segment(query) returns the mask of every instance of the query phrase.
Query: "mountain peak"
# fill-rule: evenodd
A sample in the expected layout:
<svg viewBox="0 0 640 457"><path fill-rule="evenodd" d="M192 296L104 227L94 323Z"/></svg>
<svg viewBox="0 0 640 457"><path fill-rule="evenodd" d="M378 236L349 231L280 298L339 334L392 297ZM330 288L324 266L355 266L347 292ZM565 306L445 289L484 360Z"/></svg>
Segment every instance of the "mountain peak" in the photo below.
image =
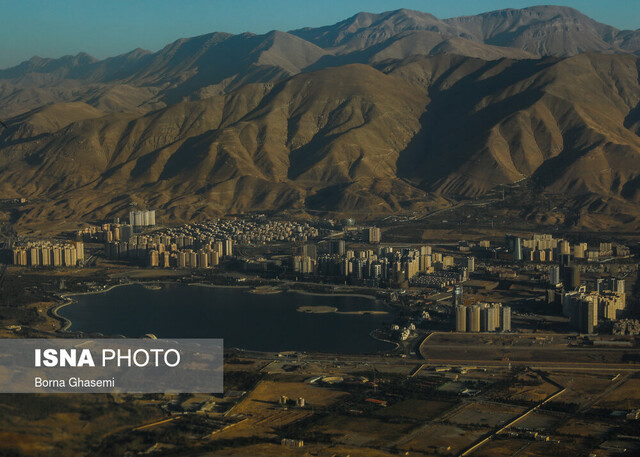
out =
<svg viewBox="0 0 640 457"><path fill-rule="evenodd" d="M116 215L133 193L169 213L188 218L243 211L288 209L390 214L405 210L419 213L443 196L450 200L480 196L496 186L531 178L543 190L561 195L581 213L592 211L593 198L600 202L596 209L640 223L638 180L640 173L639 59L640 32L618 30L595 21L570 8L543 6L441 20L431 14L405 9L376 13L363 12L332 25L286 32L274 30L262 35L215 33L177 40L155 53L140 49L99 61L85 53L53 59L36 57L0 73L0 109L12 129L0 132L0 186L48 206L24 213L24 217L74 218L77 207L95 219Z"/></svg>

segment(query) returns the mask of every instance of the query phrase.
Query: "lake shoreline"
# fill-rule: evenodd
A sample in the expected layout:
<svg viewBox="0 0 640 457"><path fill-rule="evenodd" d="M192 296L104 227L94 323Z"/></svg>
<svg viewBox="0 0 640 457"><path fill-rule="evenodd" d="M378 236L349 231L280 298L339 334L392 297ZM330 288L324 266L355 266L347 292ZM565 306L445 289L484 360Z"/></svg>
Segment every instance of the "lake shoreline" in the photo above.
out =
<svg viewBox="0 0 640 457"><path fill-rule="evenodd" d="M185 319L177 318L178 332L167 331L166 321L158 326L158 319L151 326L144 324L121 324L112 319L109 314L110 302L121 305L114 308L119 311L114 311L120 317L124 311L122 304L128 300L122 297L131 295L131 301L140 300L151 310L149 303L159 303L159 309L168 310L172 299L165 298L168 294L162 294L163 298L153 293L174 288L171 286L188 287L198 286L212 289L229 290L249 293L254 296L265 297L266 302L262 300L237 298L235 294L211 295L215 303L216 297L220 297L227 306L218 309L223 313L220 318L239 326L243 319L237 317L238 311L230 311L228 303L248 304L247 312L254 316L257 312L265 322L270 323L272 319L268 311L263 311L262 303L266 306L274 305L273 316L288 316L289 323L282 322L284 326L291 325L292 321L288 306L299 303L300 305L309 304L304 310L297 309L290 310L296 313L323 315L343 315L352 319L361 316L366 320L350 321L343 322L359 322L355 325L361 328L373 324L381 328L379 324L388 325L381 321L382 316L391 314L391 310L381 301L370 295L342 293L326 293L310 292L270 286L260 288L243 285L221 285L193 282L189 283L172 281L132 281L126 283L116 284L101 290L64 294L59 296L65 301L50 309L50 314L62 324L58 332L79 335L85 334L90 335L101 334L105 335L118 334L135 335L138 330L142 331L146 328L155 331L159 335L165 335L169 334L178 335L189 331L187 320L191 311L187 312ZM363 353L386 351L391 350L377 345L371 345L356 337L341 338L339 343L325 343L324 339L316 340L305 340L298 330L297 336L291 336L292 345L299 347L300 351L314 352ZM97 315L85 310L83 314L72 313L65 316L63 309L74 303L78 303L80 297L103 294L123 286L137 286L143 286L145 292L138 290L134 293L125 292L119 293L115 302L110 298L103 298L96 302L102 308L96 308ZM180 291L172 290L169 294L176 303L186 300L191 304L202 309L203 316L209 315L209 319L220 320L213 317L217 311L208 307L207 295L200 291L194 295L188 293L187 288ZM242 329L227 334L224 338L229 338L232 347L252 346L250 338L243 343L238 344L237 340L244 338ZM293 292L310 298L298 301L291 296L287 298L277 299L273 296L282 292ZM318 326L318 322L324 322L328 325L344 325L336 320L323 318L323 321L304 321L310 329ZM321 301L312 297L331 297L337 299L332 301L342 304L337 306L327 306ZM273 352L279 343L277 339L264 347L263 352ZM194 334L206 334L207 329L198 325L196 320L193 329ZM375 337L372 330L366 330L367 338L387 344L391 343ZM77 318L81 319L81 325L86 330L72 330L74 322ZM144 308L139 311L133 311L131 318L136 319L136 312L140 314ZM314 307L327 307L322 312L318 312ZM271 324L271 328L278 334L277 325ZM362 300L370 300L372 309ZM174 298L181 293L185 293L184 298ZM137 319L143 319L139 322L147 322L141 314ZM217 331L223 334L226 330L220 327ZM346 298L356 298L360 301L344 300ZM82 304L95 302L82 300ZM102 321L111 323L102 326ZM347 305L345 312L337 309L344 309ZM167 289L161 285L168 285ZM174 337L188 337L183 335ZM353 350L348 346L353 345ZM331 304L331 300L325 303ZM369 346L376 348L371 350ZM253 321L255 326L256 317ZM87 326L87 322L92 322ZM203 338L208 336L199 336Z"/></svg>

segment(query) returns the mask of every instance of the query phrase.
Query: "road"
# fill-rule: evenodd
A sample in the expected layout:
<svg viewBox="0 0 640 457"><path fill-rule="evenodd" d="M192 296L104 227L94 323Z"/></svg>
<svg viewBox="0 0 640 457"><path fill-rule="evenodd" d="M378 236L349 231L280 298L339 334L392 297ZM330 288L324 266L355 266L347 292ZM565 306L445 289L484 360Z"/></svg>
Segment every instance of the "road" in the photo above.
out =
<svg viewBox="0 0 640 457"><path fill-rule="evenodd" d="M595 397L582 405L577 412L580 413L586 411L595 404L603 398L611 393L623 384L630 378L633 373L626 373L625 375L621 376L613 383L609 386L603 391Z"/></svg>
<svg viewBox="0 0 640 457"><path fill-rule="evenodd" d="M458 455L460 457L464 457L472 453L499 434L507 430L511 427L537 410L545 404L562 394L566 389L565 387L557 383L541 372L537 372L543 379L559 389L555 392L547 397L535 406L522 413L503 425L498 429L492 432L487 436L482 438L478 441L467 448Z"/></svg>

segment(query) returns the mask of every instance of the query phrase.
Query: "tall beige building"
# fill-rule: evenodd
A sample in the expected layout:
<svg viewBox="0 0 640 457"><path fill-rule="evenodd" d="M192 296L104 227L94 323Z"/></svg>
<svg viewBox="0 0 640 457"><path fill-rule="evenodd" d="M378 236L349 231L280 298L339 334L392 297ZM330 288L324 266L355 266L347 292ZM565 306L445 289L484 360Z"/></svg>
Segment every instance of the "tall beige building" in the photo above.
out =
<svg viewBox="0 0 640 457"><path fill-rule="evenodd" d="M209 264L212 266L217 266L219 263L219 254L217 251L213 250L212 250L208 252L209 258Z"/></svg>
<svg viewBox="0 0 640 457"><path fill-rule="evenodd" d="M481 309L479 305L473 305L467 307L467 332L480 332L481 325L480 316L480 311Z"/></svg>
<svg viewBox="0 0 640 457"><path fill-rule="evenodd" d="M50 266L51 264L51 248L47 247L42 249L41 254L41 264L44 266Z"/></svg>
<svg viewBox="0 0 640 457"><path fill-rule="evenodd" d="M179 251L177 255L177 267L180 268L187 268L188 266L188 255L186 251Z"/></svg>
<svg viewBox="0 0 640 457"><path fill-rule="evenodd" d="M379 228L375 227L370 227L368 230L368 239L369 243L374 244L379 244L381 241L381 231Z"/></svg>
<svg viewBox="0 0 640 457"><path fill-rule="evenodd" d="M40 249L34 246L29 249L29 265L33 266L37 266L40 265L39 250Z"/></svg>
<svg viewBox="0 0 640 457"><path fill-rule="evenodd" d="M53 264L55 266L62 266L63 264L63 249L57 246L54 246L52 250Z"/></svg>
<svg viewBox="0 0 640 457"><path fill-rule="evenodd" d="M233 254L233 241L230 239L226 239L224 242L224 256L227 257L231 257Z"/></svg>
<svg viewBox="0 0 640 457"><path fill-rule="evenodd" d="M149 253L149 265L152 267L158 267L159 265L159 252L156 250L151 250Z"/></svg>
<svg viewBox="0 0 640 457"><path fill-rule="evenodd" d="M162 266L165 268L169 268L171 265L171 254L168 252L166 251L162 253Z"/></svg>
<svg viewBox="0 0 640 457"><path fill-rule="evenodd" d="M188 259L189 267L192 268L197 268L198 264L198 260L197 253L193 251L189 251L188 254Z"/></svg>
<svg viewBox="0 0 640 457"><path fill-rule="evenodd" d="M579 259L584 259L586 255L587 247L587 243L582 243L574 245L574 258Z"/></svg>
<svg viewBox="0 0 640 457"><path fill-rule="evenodd" d="M201 250L199 251L198 252L198 259L197 264L198 268L209 268L208 255L207 251Z"/></svg>
<svg viewBox="0 0 640 457"><path fill-rule="evenodd" d="M467 332L467 307L463 305L457 305L455 309L456 313L455 315L456 319L456 329L455 327L456 332Z"/></svg>

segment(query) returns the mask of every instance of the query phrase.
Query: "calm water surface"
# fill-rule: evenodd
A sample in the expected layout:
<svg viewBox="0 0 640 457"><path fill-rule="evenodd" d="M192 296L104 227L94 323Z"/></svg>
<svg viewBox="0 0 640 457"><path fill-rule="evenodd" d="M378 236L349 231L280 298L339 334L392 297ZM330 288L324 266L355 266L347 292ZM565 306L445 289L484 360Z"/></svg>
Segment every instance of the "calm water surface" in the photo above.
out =
<svg viewBox="0 0 640 457"><path fill-rule="evenodd" d="M315 314L298 312L297 308L304 306L329 306L337 308L339 312L376 311L391 311L388 307L370 298L327 295L307 295L291 292L261 295L249 293L248 289L193 286L182 284L163 284L161 290L153 290L140 285L119 286L107 292L75 296L75 303L62 308L58 313L73 322L70 330L133 337L139 337L151 332L160 338L223 338L225 346L260 351L282 351L289 350L346 353L364 353L391 349L391 345L371 338L370 331L392 322L392 314L362 315L329 313Z"/></svg>

